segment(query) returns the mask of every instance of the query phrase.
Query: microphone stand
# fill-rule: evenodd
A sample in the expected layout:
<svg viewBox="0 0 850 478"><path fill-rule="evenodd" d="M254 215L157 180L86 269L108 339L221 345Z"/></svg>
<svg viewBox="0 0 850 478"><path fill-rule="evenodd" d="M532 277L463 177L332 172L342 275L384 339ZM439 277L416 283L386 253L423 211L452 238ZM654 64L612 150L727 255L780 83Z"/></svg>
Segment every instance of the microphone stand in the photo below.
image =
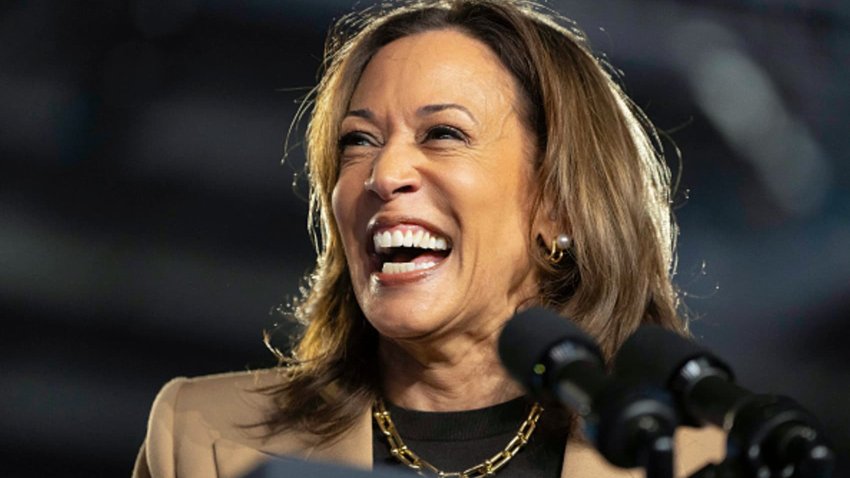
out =
<svg viewBox="0 0 850 478"><path fill-rule="evenodd" d="M646 478L663 477L672 477L674 473L674 456L673 437L666 433L650 432L640 440L642 446L639 452L639 461L644 469ZM656 428L655 424L650 423L649 428Z"/></svg>
<svg viewBox="0 0 850 478"><path fill-rule="evenodd" d="M695 478L831 478L834 466L835 454L817 428L815 419L794 401L787 397L761 394L748 397L728 417L735 419L727 437L727 455L724 461L718 464L709 464L690 477Z"/></svg>
<svg viewBox="0 0 850 478"><path fill-rule="evenodd" d="M556 400L565 405L580 416L585 434L605 458L614 465L624 468L643 467L647 478L674 478L674 456L673 435L679 423L669 394L657 388L633 381L616 379L600 374L600 367L592 362L577 360L562 368L562 373L570 376L570 381L558 381L553 391ZM570 345L566 344L555 348L552 355L582 355Z"/></svg>
<svg viewBox="0 0 850 478"><path fill-rule="evenodd" d="M790 398L775 395L755 394L735 384L731 368L710 352L668 330L655 326L646 325L639 328L622 346L617 357L615 371L621 375L645 380L672 392L678 404L677 412L686 424L700 425L712 423L728 430L726 457L723 462L706 466L693 476L699 478L831 478L834 466L834 454L822 434L815 418Z"/></svg>

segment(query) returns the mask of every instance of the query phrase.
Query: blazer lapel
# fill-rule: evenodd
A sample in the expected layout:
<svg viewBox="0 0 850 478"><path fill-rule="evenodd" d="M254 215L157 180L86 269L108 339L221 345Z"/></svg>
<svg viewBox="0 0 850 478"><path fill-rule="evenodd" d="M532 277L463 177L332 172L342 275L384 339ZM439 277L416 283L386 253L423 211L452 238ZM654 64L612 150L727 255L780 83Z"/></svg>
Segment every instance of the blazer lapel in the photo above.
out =
<svg viewBox="0 0 850 478"><path fill-rule="evenodd" d="M373 452L372 445L371 410L367 409L352 428L334 441L313 445L295 434L277 436L262 444L246 444L223 438L216 439L213 444L214 459L218 478L239 478L263 463L276 457L289 456L307 460L331 462L343 465L366 469L371 469Z"/></svg>
<svg viewBox="0 0 850 478"><path fill-rule="evenodd" d="M213 444L215 465L218 478L240 478L261 464L273 458L274 455L266 453L248 446L225 439L217 439Z"/></svg>

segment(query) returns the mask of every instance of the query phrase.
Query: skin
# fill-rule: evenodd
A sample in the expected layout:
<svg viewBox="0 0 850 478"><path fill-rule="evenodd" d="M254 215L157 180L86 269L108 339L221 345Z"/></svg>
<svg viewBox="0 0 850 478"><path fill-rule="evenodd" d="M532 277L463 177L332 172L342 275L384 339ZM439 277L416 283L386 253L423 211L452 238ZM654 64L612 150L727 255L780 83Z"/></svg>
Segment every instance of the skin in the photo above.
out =
<svg viewBox="0 0 850 478"><path fill-rule="evenodd" d="M379 353L385 398L409 409L441 411L481 408L516 397L523 392L499 365L496 344L500 329L522 303L535 296L538 282L529 257L529 231L550 237L529 215L534 189L531 166L535 148L533 137L521 120L515 81L488 46L456 30L438 30L405 37L382 47L368 64L352 97L348 113L342 122L340 172L333 194L333 210L345 250L356 298L367 319L380 334ZM433 269L394 277L378 273L370 247L373 231L400 225L423 226L449 239L451 254Z"/></svg>

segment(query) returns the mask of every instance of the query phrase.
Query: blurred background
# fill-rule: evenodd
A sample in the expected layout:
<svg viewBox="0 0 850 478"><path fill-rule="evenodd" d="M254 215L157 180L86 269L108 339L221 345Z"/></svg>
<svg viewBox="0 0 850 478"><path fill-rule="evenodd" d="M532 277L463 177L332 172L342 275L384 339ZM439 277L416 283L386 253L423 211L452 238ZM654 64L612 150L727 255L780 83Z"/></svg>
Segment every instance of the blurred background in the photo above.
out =
<svg viewBox="0 0 850 478"><path fill-rule="evenodd" d="M299 100L314 83L326 29L354 6L343 0L201 0L5 1L0 7L0 477L127 477L145 432L147 413L158 388L169 378L268 366L275 363L260 339L280 319L274 310L293 296L314 255L306 231L305 188L293 188L293 176L304 164L298 147L282 166L283 141ZM622 70L625 89L682 151L682 178L676 208L681 228L677 283L686 293L696 335L735 366L740 383L754 390L792 395L821 418L845 460L850 446L850 320L850 8L846 2L819 0L589 1L551 1L550 5L586 29L595 48ZM850 476L846 460L835 476Z"/></svg>

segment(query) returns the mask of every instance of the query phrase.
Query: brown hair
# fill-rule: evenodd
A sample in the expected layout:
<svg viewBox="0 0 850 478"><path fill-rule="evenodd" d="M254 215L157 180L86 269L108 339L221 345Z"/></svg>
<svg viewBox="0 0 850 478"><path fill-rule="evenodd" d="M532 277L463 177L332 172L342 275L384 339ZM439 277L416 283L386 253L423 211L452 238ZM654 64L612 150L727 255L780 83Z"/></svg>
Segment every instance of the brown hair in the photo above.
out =
<svg viewBox="0 0 850 478"><path fill-rule="evenodd" d="M609 358L640 323L651 322L685 333L685 323L677 316L677 297L671 282L675 230L669 207L669 174L652 126L613 80L606 65L593 55L583 34L562 18L530 2L487 0L437 0L412 2L385 12L375 10L342 18L332 30L327 41L321 81L315 89L306 143L307 167L310 184L310 227L319 257L292 315L306 326L290 358L283 358L286 380L268 390L278 405L268 419L271 434L293 426L325 438L334 438L349 428L378 394L377 332L367 323L353 295L347 263L331 207L331 196L338 174L338 129L362 70L377 50L398 38L436 29L455 29L489 45L517 81L526 125L537 137L538 150L534 168L540 192L530 216L546 206L564 231L571 234L575 244L562 264L551 265L538 238L531 241L541 283L539 302L562 312L595 336Z"/></svg>

